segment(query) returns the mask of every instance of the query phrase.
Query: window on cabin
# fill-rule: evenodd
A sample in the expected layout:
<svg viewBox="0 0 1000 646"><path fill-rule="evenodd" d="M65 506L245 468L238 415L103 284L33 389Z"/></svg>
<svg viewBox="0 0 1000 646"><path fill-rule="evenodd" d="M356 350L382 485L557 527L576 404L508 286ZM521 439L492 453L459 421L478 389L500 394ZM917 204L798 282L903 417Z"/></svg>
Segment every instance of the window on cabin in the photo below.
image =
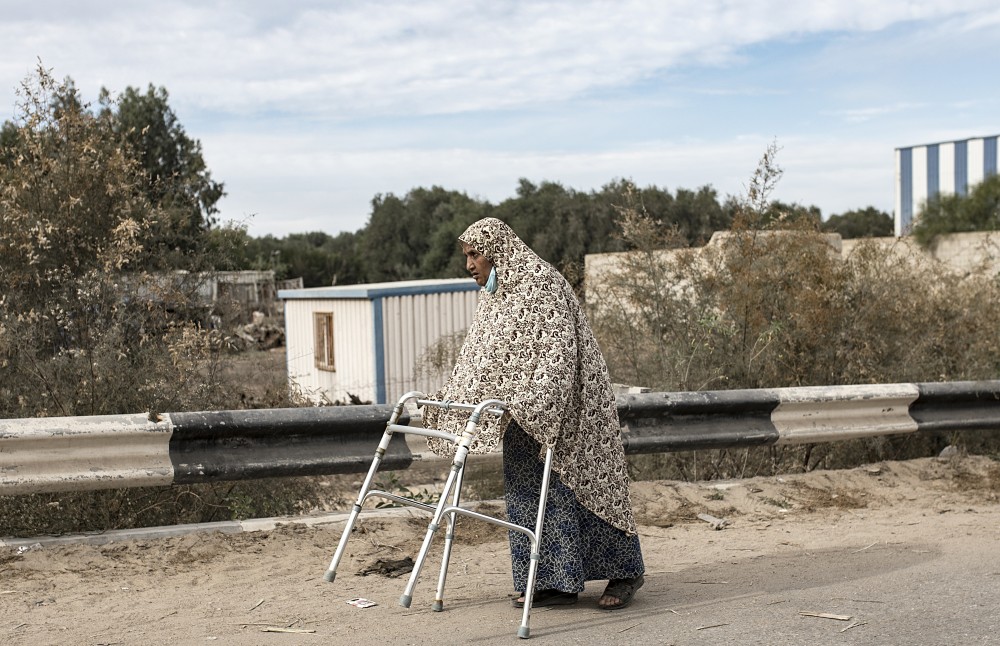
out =
<svg viewBox="0 0 1000 646"><path fill-rule="evenodd" d="M334 340L333 312L314 312L314 335L315 339L314 350L315 365L318 369L328 371L335 371Z"/></svg>

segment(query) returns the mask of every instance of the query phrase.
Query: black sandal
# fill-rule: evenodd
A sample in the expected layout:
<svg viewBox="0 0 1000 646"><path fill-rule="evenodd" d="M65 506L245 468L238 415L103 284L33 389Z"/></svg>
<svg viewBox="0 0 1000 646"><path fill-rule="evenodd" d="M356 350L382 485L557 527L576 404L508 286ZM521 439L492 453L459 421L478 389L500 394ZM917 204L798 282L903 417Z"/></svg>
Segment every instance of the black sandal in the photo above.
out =
<svg viewBox="0 0 1000 646"><path fill-rule="evenodd" d="M607 610L615 610L625 608L631 603L636 592L644 583L644 577L642 574L632 579L626 579L610 580L602 596L610 596L618 599L619 603L608 606L603 606L598 604L600 609Z"/></svg>
<svg viewBox="0 0 1000 646"><path fill-rule="evenodd" d="M553 589L535 591L532 601L532 608L541 607L565 605L571 605L577 602L578 598L578 593L571 593ZM512 598L512 605L516 608L524 608L524 601L518 598ZM524 595L522 592L519 596L523 599Z"/></svg>

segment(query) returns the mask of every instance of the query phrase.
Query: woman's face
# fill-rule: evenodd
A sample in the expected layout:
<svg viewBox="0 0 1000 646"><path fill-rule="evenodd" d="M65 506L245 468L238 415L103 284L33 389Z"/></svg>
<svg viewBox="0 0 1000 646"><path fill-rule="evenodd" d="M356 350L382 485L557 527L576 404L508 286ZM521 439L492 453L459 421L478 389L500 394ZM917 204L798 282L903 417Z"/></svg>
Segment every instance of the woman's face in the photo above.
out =
<svg viewBox="0 0 1000 646"><path fill-rule="evenodd" d="M466 243L462 242L462 246L463 252L466 258L466 268L480 287L485 286L493 267L493 263L478 251Z"/></svg>

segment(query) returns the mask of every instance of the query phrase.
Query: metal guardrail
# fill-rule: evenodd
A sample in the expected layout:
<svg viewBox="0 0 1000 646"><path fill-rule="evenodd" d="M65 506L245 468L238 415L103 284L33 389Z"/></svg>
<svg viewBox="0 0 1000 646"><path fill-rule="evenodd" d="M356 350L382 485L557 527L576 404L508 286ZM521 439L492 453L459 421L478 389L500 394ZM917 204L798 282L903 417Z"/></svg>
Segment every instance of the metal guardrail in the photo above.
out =
<svg viewBox="0 0 1000 646"><path fill-rule="evenodd" d="M392 412L391 405L175 413L165 413L151 420L149 415L127 415L17 419L0 419L0 495L149 486L286 476L299 476L365 472ZM383 460L384 469L404 469L410 466L413 457L402 436L394 437ZM400 421L409 423L405 412Z"/></svg>
<svg viewBox="0 0 1000 646"><path fill-rule="evenodd" d="M168 413L151 420L148 415L131 415L0 420L0 495L177 484L270 477L366 472L391 414L391 406L332 407L183 413ZM1000 430L1000 380L987 381L815 387L619 395L618 406L626 454L821 442L923 431ZM394 436L382 464L383 469L406 469L414 459L402 436ZM410 423L404 414L399 423Z"/></svg>
<svg viewBox="0 0 1000 646"><path fill-rule="evenodd" d="M622 437L628 454L743 447L759 445L819 443L872 436L938 431L1000 430L1000 380L985 381L941 382L906 384L835 386L669 393L647 393L618 396L619 416L628 432Z"/></svg>

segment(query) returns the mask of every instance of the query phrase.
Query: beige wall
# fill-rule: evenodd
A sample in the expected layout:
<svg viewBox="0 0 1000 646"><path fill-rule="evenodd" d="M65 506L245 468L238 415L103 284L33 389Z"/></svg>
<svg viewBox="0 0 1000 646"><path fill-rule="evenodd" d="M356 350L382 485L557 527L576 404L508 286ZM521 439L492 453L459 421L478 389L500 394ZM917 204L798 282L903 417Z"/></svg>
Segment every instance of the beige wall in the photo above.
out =
<svg viewBox="0 0 1000 646"><path fill-rule="evenodd" d="M925 255L964 275L984 272L990 275L1000 274L1000 232L971 232L941 236L933 249L923 250L912 237L890 237L842 240L838 234L823 234L833 253L838 253L844 258L848 257L861 242L867 240L884 247L890 247L899 253L907 255ZM593 303L596 296L595 288L609 272L618 272L624 270L624 259L629 252L593 254L585 256L585 280L588 303ZM728 236L729 232L715 232L706 247L694 249L670 250L659 252L663 254L696 253L702 249L718 244Z"/></svg>
<svg viewBox="0 0 1000 646"><path fill-rule="evenodd" d="M975 273L1000 274L1000 232L970 232L945 235L940 237L932 249L926 250L920 247L912 237L886 237L869 239L874 243L887 247L891 247L898 253L908 255L922 255L935 259L955 271L965 275ZM843 257L848 257L863 239L842 240Z"/></svg>

